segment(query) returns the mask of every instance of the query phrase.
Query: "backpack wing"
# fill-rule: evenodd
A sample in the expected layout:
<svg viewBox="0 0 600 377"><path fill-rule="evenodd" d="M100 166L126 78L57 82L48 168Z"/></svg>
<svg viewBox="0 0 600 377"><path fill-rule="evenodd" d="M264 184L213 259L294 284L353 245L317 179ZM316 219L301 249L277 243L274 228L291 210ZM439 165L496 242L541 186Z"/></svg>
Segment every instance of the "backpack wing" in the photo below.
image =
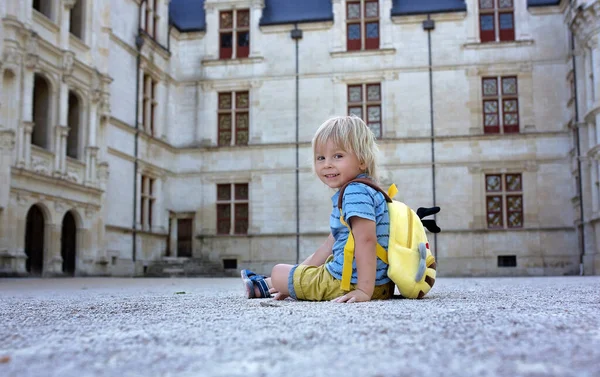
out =
<svg viewBox="0 0 600 377"><path fill-rule="evenodd" d="M390 236L388 248L388 258L389 264L388 275L394 282L403 297L408 298L421 298L429 292L435 281L436 275L436 266L435 259L431 253L423 225L420 219L414 211L403 203L397 201L393 201L387 205L390 218Z"/></svg>

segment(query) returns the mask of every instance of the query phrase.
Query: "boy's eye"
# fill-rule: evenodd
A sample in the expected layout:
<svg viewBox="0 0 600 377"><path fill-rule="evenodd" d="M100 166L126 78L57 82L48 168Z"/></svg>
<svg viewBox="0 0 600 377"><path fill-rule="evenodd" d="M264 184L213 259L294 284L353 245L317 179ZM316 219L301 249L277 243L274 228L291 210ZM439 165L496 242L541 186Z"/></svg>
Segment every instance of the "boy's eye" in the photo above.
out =
<svg viewBox="0 0 600 377"><path fill-rule="evenodd" d="M321 161L325 159L324 158L323 156L317 156L316 159L317 161Z"/></svg>
<svg viewBox="0 0 600 377"><path fill-rule="evenodd" d="M334 158L338 159L343 157L343 155L341 154L336 154L335 153Z"/></svg>

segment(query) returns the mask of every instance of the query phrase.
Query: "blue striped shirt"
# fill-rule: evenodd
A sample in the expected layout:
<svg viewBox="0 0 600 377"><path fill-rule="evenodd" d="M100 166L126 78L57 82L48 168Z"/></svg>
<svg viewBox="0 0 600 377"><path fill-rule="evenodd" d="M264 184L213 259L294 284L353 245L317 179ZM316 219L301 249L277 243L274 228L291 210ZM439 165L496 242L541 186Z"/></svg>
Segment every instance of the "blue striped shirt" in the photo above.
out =
<svg viewBox="0 0 600 377"><path fill-rule="evenodd" d="M346 187L342 203L342 208L344 212L344 218L348 224L350 217L356 216L376 222L376 231L378 243L387 251L389 238L389 217L387 205L383 194L366 185L359 183L352 183ZM332 196L333 207L330 219L330 226L332 234L335 240L333 247L333 260L326 264L326 269L337 279L341 281L344 256L344 247L347 241L349 232L348 228L341 223L340 218L340 213L337 207L339 191ZM381 285L390 281L387 275L387 271L388 265L377 257L376 285ZM354 258L351 283L357 284L357 277L356 260ZM357 177L367 177L362 174Z"/></svg>

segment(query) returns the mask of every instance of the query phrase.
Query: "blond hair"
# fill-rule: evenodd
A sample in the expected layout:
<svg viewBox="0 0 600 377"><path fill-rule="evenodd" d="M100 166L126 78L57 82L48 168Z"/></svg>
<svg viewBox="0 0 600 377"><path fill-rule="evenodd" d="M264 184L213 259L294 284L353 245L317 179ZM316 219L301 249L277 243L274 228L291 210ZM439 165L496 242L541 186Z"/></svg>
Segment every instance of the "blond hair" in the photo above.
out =
<svg viewBox="0 0 600 377"><path fill-rule="evenodd" d="M324 122L317 130L312 140L313 155L316 155L316 148L331 141L338 147L345 151L354 153L360 162L366 165L365 173L371 178L377 181L378 177L377 157L378 149L373 132L367 126L363 120L353 115L348 116L339 116L331 118ZM313 169L315 160L313 158Z"/></svg>

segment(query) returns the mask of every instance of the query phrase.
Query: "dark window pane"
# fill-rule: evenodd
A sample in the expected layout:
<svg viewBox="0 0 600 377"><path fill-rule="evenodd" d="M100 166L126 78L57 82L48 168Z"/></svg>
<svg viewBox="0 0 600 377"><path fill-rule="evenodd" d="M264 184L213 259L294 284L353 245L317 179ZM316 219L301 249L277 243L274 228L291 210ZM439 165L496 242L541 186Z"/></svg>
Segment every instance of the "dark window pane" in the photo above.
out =
<svg viewBox="0 0 600 377"><path fill-rule="evenodd" d="M348 37L347 35L348 40L361 40L360 24L351 24L349 25L348 26Z"/></svg>
<svg viewBox="0 0 600 377"><path fill-rule="evenodd" d="M248 184L235 184L235 199L240 200L248 200Z"/></svg>
<svg viewBox="0 0 600 377"><path fill-rule="evenodd" d="M366 37L369 38L378 38L379 36L379 27L378 22L372 22L366 24Z"/></svg>
<svg viewBox="0 0 600 377"><path fill-rule="evenodd" d="M222 33L221 36L221 48L231 48L233 43L232 42L232 34L230 33Z"/></svg>
<svg viewBox="0 0 600 377"><path fill-rule="evenodd" d="M494 16L492 15L481 15L480 18L480 26L482 31L490 31L494 30Z"/></svg>
<svg viewBox="0 0 600 377"><path fill-rule="evenodd" d="M219 96L219 109L223 109L228 110L226 109L231 109L232 106L231 101L231 93L220 93Z"/></svg>
<svg viewBox="0 0 600 377"><path fill-rule="evenodd" d="M513 14L511 13L501 13L499 16L499 20L500 28L501 30L512 29L514 28L513 18Z"/></svg>
<svg viewBox="0 0 600 377"><path fill-rule="evenodd" d="M217 200L230 200L231 198L231 185L229 184L220 184L218 185L217 186Z"/></svg>
<svg viewBox="0 0 600 377"><path fill-rule="evenodd" d="M247 31L243 32L238 32L238 41L237 39L238 46L243 47L248 47L249 45L249 32Z"/></svg>

